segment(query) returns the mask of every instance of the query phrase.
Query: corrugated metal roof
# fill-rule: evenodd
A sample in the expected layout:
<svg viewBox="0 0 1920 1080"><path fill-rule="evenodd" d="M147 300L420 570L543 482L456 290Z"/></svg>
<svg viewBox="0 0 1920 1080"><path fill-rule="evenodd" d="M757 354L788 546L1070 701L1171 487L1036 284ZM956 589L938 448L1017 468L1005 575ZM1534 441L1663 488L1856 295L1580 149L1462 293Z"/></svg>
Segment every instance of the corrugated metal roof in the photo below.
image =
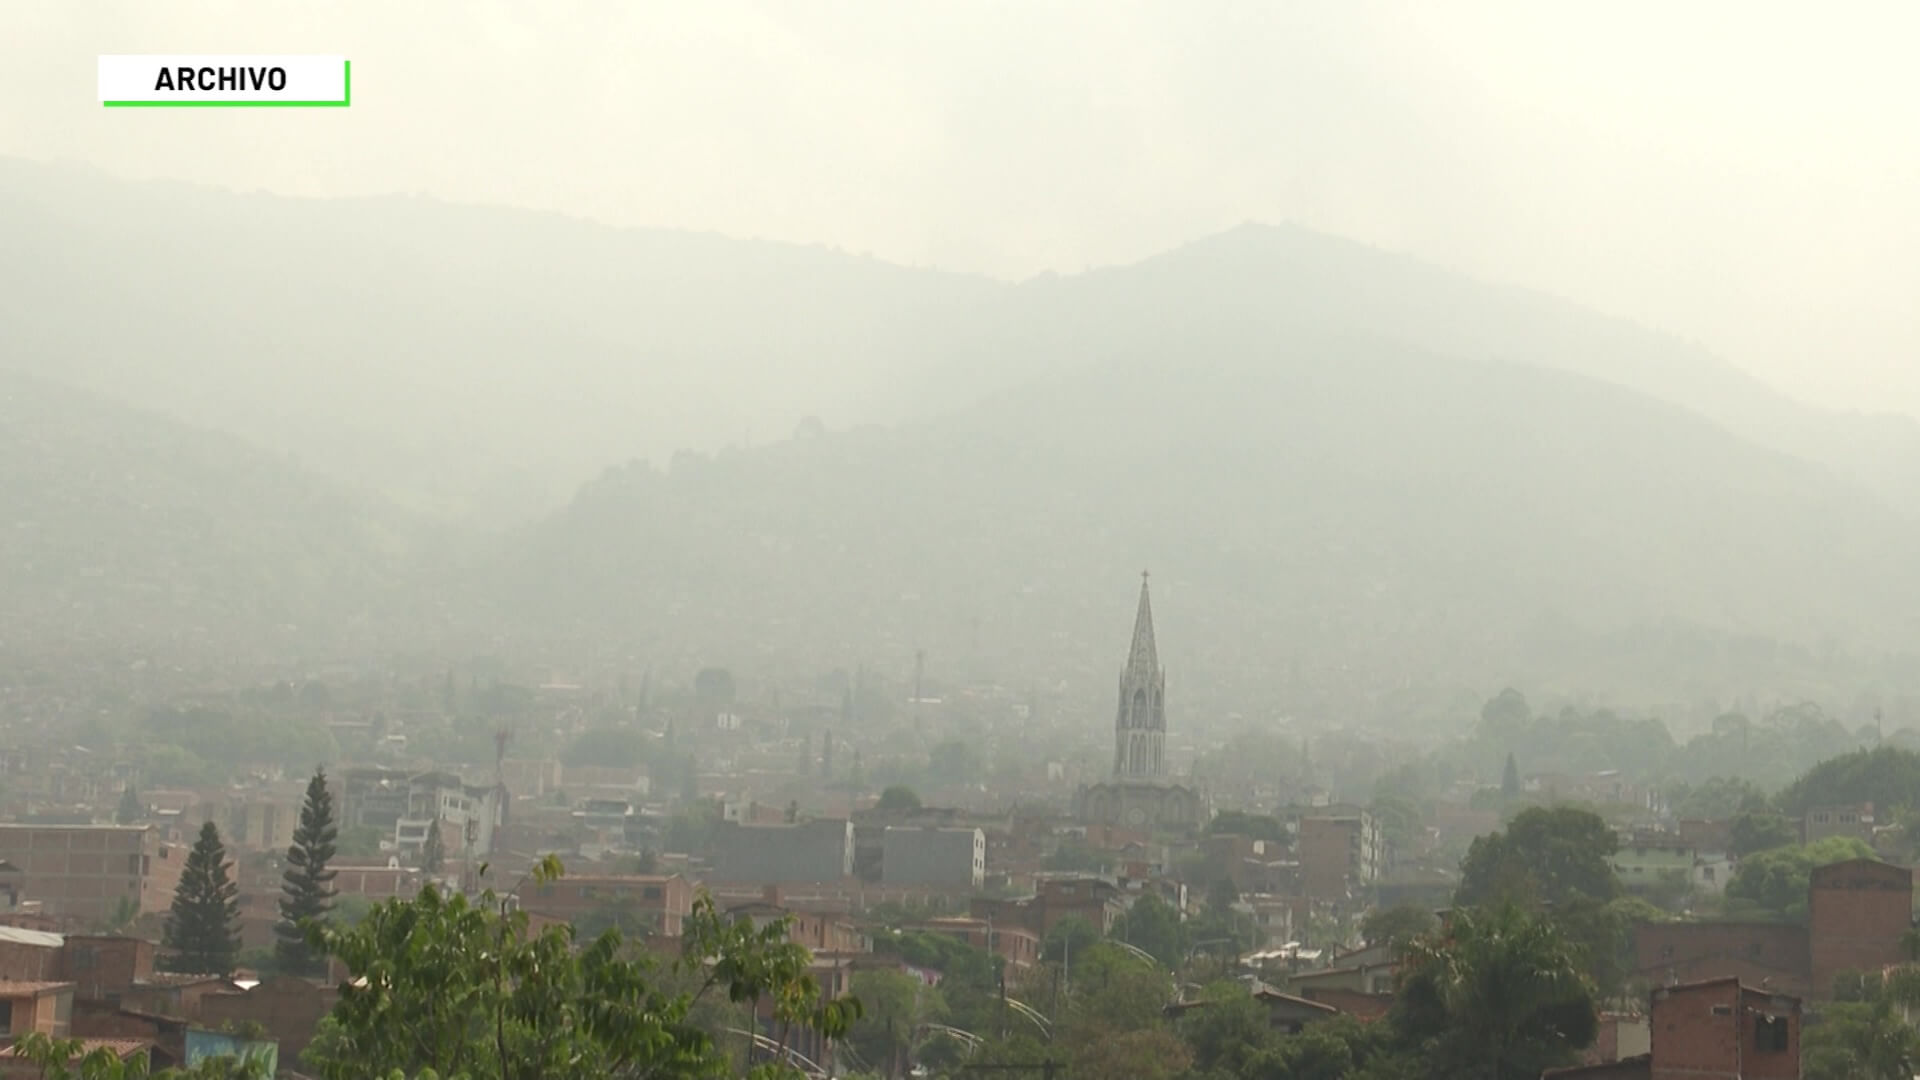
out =
<svg viewBox="0 0 1920 1080"><path fill-rule="evenodd" d="M0 942L20 944L52 948L60 948L64 942L64 938L61 934L7 926L0 926Z"/></svg>

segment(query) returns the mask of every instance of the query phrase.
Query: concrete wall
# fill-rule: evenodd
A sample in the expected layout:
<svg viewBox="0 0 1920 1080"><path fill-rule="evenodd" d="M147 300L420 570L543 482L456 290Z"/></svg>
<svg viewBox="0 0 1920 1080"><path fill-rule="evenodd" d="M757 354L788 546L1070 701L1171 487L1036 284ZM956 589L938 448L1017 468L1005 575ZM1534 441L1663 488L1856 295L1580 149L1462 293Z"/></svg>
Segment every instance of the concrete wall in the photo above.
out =
<svg viewBox="0 0 1920 1080"><path fill-rule="evenodd" d="M983 884L985 873L985 835L979 828L887 827L883 833L882 880L885 884L918 885L947 885L978 888Z"/></svg>
<svg viewBox="0 0 1920 1080"><path fill-rule="evenodd" d="M814 883L839 881L853 873L854 831L849 821L829 819L790 825L745 825L723 822L714 836L714 868L709 877L710 882L733 884L766 883Z"/></svg>

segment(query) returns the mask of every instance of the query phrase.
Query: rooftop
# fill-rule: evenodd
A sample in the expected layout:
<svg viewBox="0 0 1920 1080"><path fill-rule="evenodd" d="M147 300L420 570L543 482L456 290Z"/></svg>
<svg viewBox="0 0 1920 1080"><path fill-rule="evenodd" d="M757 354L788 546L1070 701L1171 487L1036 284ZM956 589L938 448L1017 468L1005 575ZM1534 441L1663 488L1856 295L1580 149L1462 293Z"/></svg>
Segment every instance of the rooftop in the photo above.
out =
<svg viewBox="0 0 1920 1080"><path fill-rule="evenodd" d="M8 926L0 926L0 942L51 948L59 948L64 942L64 937L60 934Z"/></svg>
<svg viewBox="0 0 1920 1080"><path fill-rule="evenodd" d="M71 990L75 984L71 982L48 981L0 980L0 998L38 997L61 990Z"/></svg>

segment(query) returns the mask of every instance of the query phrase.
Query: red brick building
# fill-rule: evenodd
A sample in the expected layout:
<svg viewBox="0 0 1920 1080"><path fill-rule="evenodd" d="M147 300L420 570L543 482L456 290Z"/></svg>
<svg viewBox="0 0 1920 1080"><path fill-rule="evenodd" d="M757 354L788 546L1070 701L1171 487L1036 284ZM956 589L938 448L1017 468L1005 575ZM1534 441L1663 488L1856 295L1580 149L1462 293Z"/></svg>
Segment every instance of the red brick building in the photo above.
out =
<svg viewBox="0 0 1920 1080"><path fill-rule="evenodd" d="M1636 973L1656 984L1678 984L1731 976L1756 985L1764 983L1787 992L1811 996L1813 989L1807 927L1800 925L1752 922L1682 922L1644 923L1636 929L1634 940Z"/></svg>
<svg viewBox="0 0 1920 1080"><path fill-rule="evenodd" d="M1808 936L1814 995L1821 998L1830 992L1835 976L1845 971L1877 971L1907 959L1900 939L1912 927L1913 877L1911 869L1865 859L1828 865L1813 870L1809 898Z"/></svg>
<svg viewBox="0 0 1920 1080"><path fill-rule="evenodd" d="M1831 992L1835 976L1847 971L1875 971L1906 959L1900 940L1912 926L1913 872L1907 868L1862 858L1816 868L1809 884L1809 919L1802 925L1724 921L1651 923L1639 925L1635 934L1636 974L1656 983L1682 983L1731 976L1800 996L1823 998Z"/></svg>
<svg viewBox="0 0 1920 1080"><path fill-rule="evenodd" d="M990 949L1005 960L1009 968L1016 971L1028 969L1039 962L1042 945L1040 936L1022 926L997 926L987 920L969 917L937 917L918 924L913 929L948 935L979 949Z"/></svg>
<svg viewBox="0 0 1920 1080"><path fill-rule="evenodd" d="M758 928L783 918L790 918L789 940L804 946L816 954L849 954L871 952L871 941L853 924L850 913L836 905L822 906L786 903L778 886L769 886L760 900L730 905L724 910L729 919L750 918Z"/></svg>
<svg viewBox="0 0 1920 1080"><path fill-rule="evenodd" d="M1542 1079L1565 1080L1797 1080L1800 1075L1801 1000L1744 985L1732 977L1656 989L1650 997L1650 1051L1645 1055L1610 1063L1549 1070Z"/></svg>
<svg viewBox="0 0 1920 1080"><path fill-rule="evenodd" d="M260 1025L279 1046L279 1060L290 1065L296 1063L313 1038L320 1020L330 1012L337 998L338 990L291 976L277 976L266 980L242 993L211 993L200 1000L199 1019L204 1026L217 1029L230 1022L237 1025L251 1021Z"/></svg>
<svg viewBox="0 0 1920 1080"><path fill-rule="evenodd" d="M969 902L969 914L974 918L990 920L1000 928L1023 928L1042 938L1067 917L1083 918L1104 935L1127 909L1128 902L1119 884L1111 879L1096 875L1062 875L1041 877L1035 881L1035 894L1031 897L1016 899L976 897Z"/></svg>
<svg viewBox="0 0 1920 1080"><path fill-rule="evenodd" d="M105 920L124 902L132 902L142 911L163 911L171 902L185 859L185 848L164 843L158 830L149 826L0 824L0 858L21 869L20 900L40 902L47 915L80 920Z"/></svg>
<svg viewBox="0 0 1920 1080"><path fill-rule="evenodd" d="M154 974L155 944L142 939L118 935L67 935L62 949L58 977L74 983L77 998L116 1001L134 986L152 978Z"/></svg>
<svg viewBox="0 0 1920 1080"><path fill-rule="evenodd" d="M596 911L614 909L638 914L657 922L657 934L674 939L681 935L684 918L691 912L694 890L687 878L677 875L636 875L568 876L543 884L528 887L520 892L520 905L529 912L571 922Z"/></svg>
<svg viewBox="0 0 1920 1080"><path fill-rule="evenodd" d="M60 958L64 940L59 934L11 927L0 927L0 979L23 981L39 981L59 978Z"/></svg>

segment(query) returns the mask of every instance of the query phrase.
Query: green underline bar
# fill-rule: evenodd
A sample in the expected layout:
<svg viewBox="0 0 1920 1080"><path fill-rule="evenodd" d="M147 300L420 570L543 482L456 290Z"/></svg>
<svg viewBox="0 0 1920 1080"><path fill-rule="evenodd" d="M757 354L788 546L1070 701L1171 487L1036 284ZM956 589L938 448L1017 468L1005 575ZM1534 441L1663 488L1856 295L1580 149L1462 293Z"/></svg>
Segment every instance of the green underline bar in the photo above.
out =
<svg viewBox="0 0 1920 1080"><path fill-rule="evenodd" d="M337 101L217 100L110 100L102 102L103 107L114 108L345 108L351 105L351 60L343 61L343 99Z"/></svg>

